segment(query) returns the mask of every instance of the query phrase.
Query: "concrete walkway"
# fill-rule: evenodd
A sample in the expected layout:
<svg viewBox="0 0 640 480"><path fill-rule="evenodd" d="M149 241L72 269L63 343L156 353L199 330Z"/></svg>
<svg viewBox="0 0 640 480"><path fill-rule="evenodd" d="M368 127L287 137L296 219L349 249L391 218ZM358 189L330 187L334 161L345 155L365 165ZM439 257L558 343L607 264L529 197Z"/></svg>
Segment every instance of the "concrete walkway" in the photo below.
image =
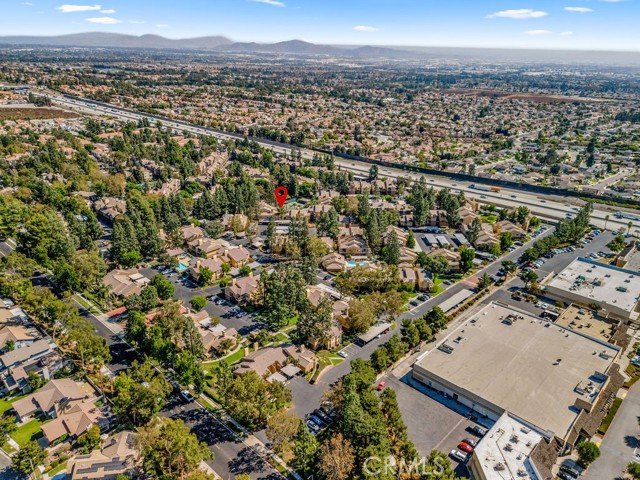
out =
<svg viewBox="0 0 640 480"><path fill-rule="evenodd" d="M628 392L606 434L600 446L601 456L588 468L583 477L586 480L614 480L622 478L627 465L632 461L640 462L640 451L638 441L638 435L640 435L639 419L640 411L640 382L637 382Z"/></svg>

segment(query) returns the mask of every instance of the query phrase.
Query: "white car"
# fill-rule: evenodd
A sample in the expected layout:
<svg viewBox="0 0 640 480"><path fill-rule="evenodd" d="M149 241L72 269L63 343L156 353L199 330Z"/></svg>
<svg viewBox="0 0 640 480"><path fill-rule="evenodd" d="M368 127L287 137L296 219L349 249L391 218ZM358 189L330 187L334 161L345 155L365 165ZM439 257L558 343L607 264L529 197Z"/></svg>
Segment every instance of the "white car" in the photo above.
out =
<svg viewBox="0 0 640 480"><path fill-rule="evenodd" d="M546 303L542 303L541 306L542 309L545 310L549 308L549 305Z"/></svg>
<svg viewBox="0 0 640 480"><path fill-rule="evenodd" d="M464 453L456 449L455 449L450 452L450 456L455 459L461 462L466 462L467 458L467 454Z"/></svg>

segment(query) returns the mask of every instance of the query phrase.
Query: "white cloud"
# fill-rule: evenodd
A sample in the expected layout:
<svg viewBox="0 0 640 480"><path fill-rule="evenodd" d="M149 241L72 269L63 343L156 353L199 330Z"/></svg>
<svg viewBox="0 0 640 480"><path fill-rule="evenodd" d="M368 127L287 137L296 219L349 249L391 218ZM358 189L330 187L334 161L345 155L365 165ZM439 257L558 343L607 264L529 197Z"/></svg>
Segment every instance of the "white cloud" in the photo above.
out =
<svg viewBox="0 0 640 480"><path fill-rule="evenodd" d="M85 21L90 23L97 24L108 25L112 25L122 23L122 21L111 17L93 17L89 18L86 18Z"/></svg>
<svg viewBox="0 0 640 480"><path fill-rule="evenodd" d="M250 0L250 1L258 3L262 3L274 6L280 7L284 7L287 6L283 2L275 0Z"/></svg>
<svg viewBox="0 0 640 480"><path fill-rule="evenodd" d="M552 33L551 31L547 30L539 29L541 30L532 30L525 32L527 35L534 36L539 36L548 35Z"/></svg>
<svg viewBox="0 0 640 480"><path fill-rule="evenodd" d="M375 32L379 30L378 28L372 26L361 25L353 27L353 30L361 32Z"/></svg>
<svg viewBox="0 0 640 480"><path fill-rule="evenodd" d="M566 32L560 32L559 35L562 36L569 36L573 35L574 32L568 31L564 31Z"/></svg>
<svg viewBox="0 0 640 480"><path fill-rule="evenodd" d="M103 14L112 14L116 13L116 10L114 9L107 9L103 10L100 10L100 13Z"/></svg>
<svg viewBox="0 0 640 480"><path fill-rule="evenodd" d="M594 10L590 8L586 7L564 7L564 10L569 12L576 13L586 13L593 12Z"/></svg>
<svg viewBox="0 0 640 480"><path fill-rule="evenodd" d="M548 15L547 12L529 9L512 9L510 10L499 11L489 15L485 18L508 18L521 20L522 19L542 18Z"/></svg>
<svg viewBox="0 0 640 480"><path fill-rule="evenodd" d="M139 21L133 20L129 20L128 23L133 24L143 24L146 22L144 21Z"/></svg>
<svg viewBox="0 0 640 480"><path fill-rule="evenodd" d="M155 26L158 28L167 28L170 26L166 24L156 24Z"/></svg>
<svg viewBox="0 0 640 480"><path fill-rule="evenodd" d="M58 10L62 13L71 13L89 11L96 11L101 9L103 7L100 5L83 5L63 4L56 8Z"/></svg>

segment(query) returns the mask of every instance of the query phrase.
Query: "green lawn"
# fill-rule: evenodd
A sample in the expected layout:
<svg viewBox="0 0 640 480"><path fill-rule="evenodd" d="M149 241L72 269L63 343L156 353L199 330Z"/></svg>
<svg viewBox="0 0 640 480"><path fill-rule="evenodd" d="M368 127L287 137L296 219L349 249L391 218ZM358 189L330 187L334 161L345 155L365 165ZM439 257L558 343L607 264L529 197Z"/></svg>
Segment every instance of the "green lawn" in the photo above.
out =
<svg viewBox="0 0 640 480"><path fill-rule="evenodd" d="M238 351L228 357L224 359L228 364L232 364L237 362L243 358L245 353L244 351L244 347L241 347ZM203 363L203 367L208 370L213 370L217 367L221 360L216 360L212 361Z"/></svg>
<svg viewBox="0 0 640 480"><path fill-rule="evenodd" d="M445 290L445 289L442 285L443 282L447 280L446 278L437 277L435 281L434 282L434 286L431 293L430 293L432 297L437 295Z"/></svg>
<svg viewBox="0 0 640 480"><path fill-rule="evenodd" d="M629 364L626 370L626 373L630 375L631 379L625 383L625 387L630 387L635 384L635 382L639 380L640 378L640 368L637 367L631 364Z"/></svg>
<svg viewBox="0 0 640 480"><path fill-rule="evenodd" d="M598 432L604 435L608 429L620 406L623 400L620 398L615 398L612 405L609 410L608 414L604 418L598 430Z"/></svg>
<svg viewBox="0 0 640 480"><path fill-rule="evenodd" d="M498 217L495 215L481 215L482 220L486 223L492 224L497 222Z"/></svg>
<svg viewBox="0 0 640 480"><path fill-rule="evenodd" d="M12 408L12 404L16 401L22 398L27 395L22 395L20 396L12 397L0 399L0 417L2 416L8 411Z"/></svg>
<svg viewBox="0 0 640 480"><path fill-rule="evenodd" d="M313 375L310 380L315 381L323 370L329 366L337 365L345 360L343 358L327 350L323 350L317 353L318 361L318 367Z"/></svg>
<svg viewBox="0 0 640 480"><path fill-rule="evenodd" d="M49 477L50 478L54 477L56 474L60 473L66 469L67 463L68 462L63 462L63 463L54 468L47 472ZM38 477L41 478L43 477Z"/></svg>
<svg viewBox="0 0 640 480"><path fill-rule="evenodd" d="M35 418L29 422L19 428L12 435L11 433L11 438L18 443L21 447L25 445L30 441L42 437L41 428L42 425L47 422L42 420L39 418ZM3 450L7 444L3 445Z"/></svg>

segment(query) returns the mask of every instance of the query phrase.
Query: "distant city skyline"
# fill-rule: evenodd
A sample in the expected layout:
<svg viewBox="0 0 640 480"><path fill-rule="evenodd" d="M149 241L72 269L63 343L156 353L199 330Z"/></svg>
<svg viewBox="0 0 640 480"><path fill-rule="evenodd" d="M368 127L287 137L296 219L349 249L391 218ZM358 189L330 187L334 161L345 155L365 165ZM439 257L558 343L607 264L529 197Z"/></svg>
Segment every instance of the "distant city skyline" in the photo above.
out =
<svg viewBox="0 0 640 480"><path fill-rule="evenodd" d="M223 35L235 41L275 42L297 39L315 43L331 44L519 48L640 51L640 33L636 26L640 13L639 0L594 0L538 1L504 0L485 2L454 0L446 3L435 0L200 0L185 0L179 3L169 0L108 0L68 2L47 0L4 1L0 29L3 35L56 35L94 31L102 31L135 35L156 34L171 38L189 38L198 36Z"/></svg>

